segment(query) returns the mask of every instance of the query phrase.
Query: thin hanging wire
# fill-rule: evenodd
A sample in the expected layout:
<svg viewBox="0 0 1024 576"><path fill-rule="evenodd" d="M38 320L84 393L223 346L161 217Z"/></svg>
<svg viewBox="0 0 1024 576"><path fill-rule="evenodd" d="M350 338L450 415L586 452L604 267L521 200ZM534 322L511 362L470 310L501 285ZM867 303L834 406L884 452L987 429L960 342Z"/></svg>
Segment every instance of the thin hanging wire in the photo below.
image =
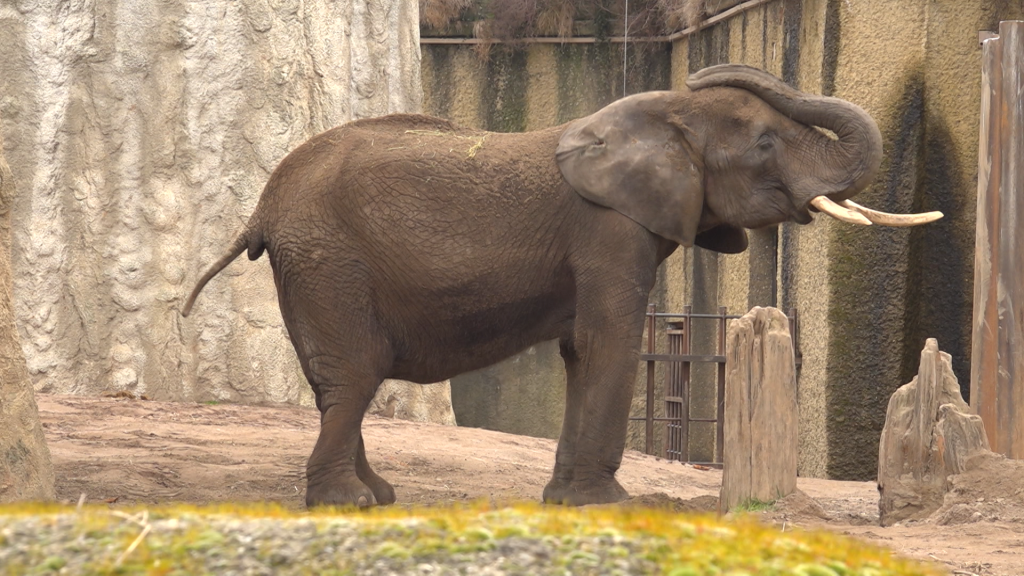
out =
<svg viewBox="0 0 1024 576"><path fill-rule="evenodd" d="M624 98L627 94L627 63L628 41L628 22L629 0L625 0L624 21L623 55L623 90L622 95Z"/></svg>

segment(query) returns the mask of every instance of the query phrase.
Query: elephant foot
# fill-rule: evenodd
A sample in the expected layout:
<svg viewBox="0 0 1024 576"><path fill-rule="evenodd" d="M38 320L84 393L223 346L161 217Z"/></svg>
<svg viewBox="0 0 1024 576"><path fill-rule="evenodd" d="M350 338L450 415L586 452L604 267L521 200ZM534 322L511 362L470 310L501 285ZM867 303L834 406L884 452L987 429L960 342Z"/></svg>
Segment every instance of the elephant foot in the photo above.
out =
<svg viewBox="0 0 1024 576"><path fill-rule="evenodd" d="M545 488L543 494L543 502L550 504L558 504L572 506L580 506L592 504L605 504L619 502L629 498L629 494L613 477L607 480L587 482L567 482L560 480L552 480Z"/></svg>
<svg viewBox="0 0 1024 576"><path fill-rule="evenodd" d="M376 501L376 505L389 505L395 503L396 499L396 494L392 485L371 470L359 477L371 490Z"/></svg>
<svg viewBox="0 0 1024 576"><path fill-rule="evenodd" d="M311 479L307 483L306 504L308 508L323 506L336 506L340 507L353 506L363 508L377 505L378 501L373 490L353 475L349 477L333 477L329 479L315 481ZM391 492L393 502L393 488Z"/></svg>

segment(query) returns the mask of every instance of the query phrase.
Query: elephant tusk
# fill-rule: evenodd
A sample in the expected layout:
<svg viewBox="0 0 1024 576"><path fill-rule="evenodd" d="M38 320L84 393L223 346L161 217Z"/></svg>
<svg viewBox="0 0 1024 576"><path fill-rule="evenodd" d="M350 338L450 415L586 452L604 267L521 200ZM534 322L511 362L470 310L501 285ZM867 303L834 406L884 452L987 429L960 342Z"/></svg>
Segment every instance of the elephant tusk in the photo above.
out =
<svg viewBox="0 0 1024 576"><path fill-rule="evenodd" d="M860 213L851 209L841 206L828 198L824 196L818 196L811 200L811 204L820 211L832 217L842 221L854 224L867 225L871 225L872 221Z"/></svg>
<svg viewBox="0 0 1024 576"><path fill-rule="evenodd" d="M864 207L850 200L839 201L839 205L859 213L876 224L893 227L904 227L915 226L932 222L937 220L943 217L943 213L939 211L935 211L915 214L895 214L878 211Z"/></svg>

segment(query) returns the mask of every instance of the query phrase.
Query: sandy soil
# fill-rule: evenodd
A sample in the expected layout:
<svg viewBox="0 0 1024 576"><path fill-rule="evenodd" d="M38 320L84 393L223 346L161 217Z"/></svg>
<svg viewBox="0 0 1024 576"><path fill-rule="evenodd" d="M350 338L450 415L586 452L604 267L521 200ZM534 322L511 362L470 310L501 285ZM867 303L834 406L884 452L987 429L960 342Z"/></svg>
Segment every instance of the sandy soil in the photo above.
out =
<svg viewBox="0 0 1024 576"><path fill-rule="evenodd" d="M56 471L58 499L74 502L84 493L88 501L114 504L267 500L298 508L304 504L304 465L316 439L319 419L315 410L294 407L182 404L139 400L38 394L37 399ZM368 417L363 427L370 464L395 486L400 504L431 504L487 498L498 500L538 500L553 464L555 441L469 428L453 427ZM765 519L786 526L819 526L887 546L904 555L940 562L956 575L1024 575L1024 516L1001 502L993 507L993 499L969 494L978 507L957 514L966 524L928 522L883 528L879 526L875 483L800 479L798 492L764 515ZM634 497L629 504L667 506L677 509L716 510L721 474L628 451L617 478Z"/></svg>

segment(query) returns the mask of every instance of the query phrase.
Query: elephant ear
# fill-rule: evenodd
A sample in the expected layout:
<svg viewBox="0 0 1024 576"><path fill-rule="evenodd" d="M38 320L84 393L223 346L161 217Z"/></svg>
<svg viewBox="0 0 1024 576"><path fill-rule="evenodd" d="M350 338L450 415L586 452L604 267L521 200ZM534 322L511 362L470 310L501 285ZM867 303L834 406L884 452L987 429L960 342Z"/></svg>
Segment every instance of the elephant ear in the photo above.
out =
<svg viewBox="0 0 1024 576"><path fill-rule="evenodd" d="M703 206L702 176L699 167L692 161L680 129L630 104L627 98L569 125L559 140L556 157L561 174L577 193L595 203L617 211L633 220L651 232L685 246L693 246Z"/></svg>
<svg viewBox="0 0 1024 576"><path fill-rule="evenodd" d="M695 245L707 249L726 254L734 254L744 252L748 246L748 238L745 229L723 224L697 234L695 241Z"/></svg>

